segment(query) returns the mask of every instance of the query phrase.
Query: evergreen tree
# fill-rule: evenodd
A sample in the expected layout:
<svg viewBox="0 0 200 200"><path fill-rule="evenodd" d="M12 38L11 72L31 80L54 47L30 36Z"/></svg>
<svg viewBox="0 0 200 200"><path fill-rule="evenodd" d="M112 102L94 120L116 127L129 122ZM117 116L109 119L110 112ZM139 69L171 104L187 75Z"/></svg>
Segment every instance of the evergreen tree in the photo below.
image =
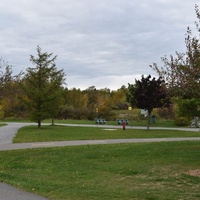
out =
<svg viewBox="0 0 200 200"><path fill-rule="evenodd" d="M41 52L41 48L37 45L37 57L30 55L30 61L36 66L27 68L27 73L25 76L22 87L26 95L26 96L23 100L28 108L30 116L30 119L38 123L38 126L40 129L42 120L49 118L54 118L58 110L59 105L59 101L61 97L62 91L62 84L64 84L65 79L65 75L62 69L57 71L55 61L57 56L52 57L53 53L48 54L47 52L43 53Z"/></svg>

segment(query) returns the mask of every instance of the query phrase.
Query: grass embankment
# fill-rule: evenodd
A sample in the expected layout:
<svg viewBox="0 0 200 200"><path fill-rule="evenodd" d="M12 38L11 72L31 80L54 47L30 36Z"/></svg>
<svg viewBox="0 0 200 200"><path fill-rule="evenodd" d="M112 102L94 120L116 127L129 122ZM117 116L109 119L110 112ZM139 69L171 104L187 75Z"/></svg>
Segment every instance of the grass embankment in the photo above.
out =
<svg viewBox="0 0 200 200"><path fill-rule="evenodd" d="M114 139L137 138L153 138L176 137L200 137L200 132L183 131L171 130L143 130L130 129L122 130L122 128L118 129L108 129L100 127L79 127L57 126L42 126L41 130L35 126L27 126L21 128L14 139L14 143L33 142L39 142L56 141L73 140L106 139Z"/></svg>
<svg viewBox="0 0 200 200"><path fill-rule="evenodd" d="M200 177L190 175L191 171L198 172L200 164L200 142L181 142L133 144L99 145L72 147L48 148L42 149L21 150L13 151L4 151L0 153L0 181L8 183L38 194L43 195L53 200L103 200L115 200L113 199L126 200L134 199L143 200L175 200L179 199L190 200L195 200L200 198Z"/></svg>

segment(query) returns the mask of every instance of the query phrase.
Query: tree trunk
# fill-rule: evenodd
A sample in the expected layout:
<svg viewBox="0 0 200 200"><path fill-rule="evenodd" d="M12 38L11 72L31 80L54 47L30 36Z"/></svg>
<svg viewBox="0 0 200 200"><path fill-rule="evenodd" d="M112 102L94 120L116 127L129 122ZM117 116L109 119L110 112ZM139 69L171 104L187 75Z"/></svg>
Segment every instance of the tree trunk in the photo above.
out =
<svg viewBox="0 0 200 200"><path fill-rule="evenodd" d="M151 129L150 128L150 121L151 111L148 111L147 126L147 130Z"/></svg>
<svg viewBox="0 0 200 200"><path fill-rule="evenodd" d="M54 126L54 117L52 117L52 126Z"/></svg>
<svg viewBox="0 0 200 200"><path fill-rule="evenodd" d="M38 124L38 128L41 128L41 121L39 119Z"/></svg>

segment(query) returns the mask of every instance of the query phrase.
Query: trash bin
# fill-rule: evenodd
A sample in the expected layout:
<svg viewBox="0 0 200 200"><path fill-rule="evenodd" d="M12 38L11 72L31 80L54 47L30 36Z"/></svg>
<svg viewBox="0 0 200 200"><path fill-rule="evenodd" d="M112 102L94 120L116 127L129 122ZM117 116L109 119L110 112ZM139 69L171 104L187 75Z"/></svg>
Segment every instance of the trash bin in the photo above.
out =
<svg viewBox="0 0 200 200"><path fill-rule="evenodd" d="M156 118L154 114L152 117L152 123L156 123Z"/></svg>

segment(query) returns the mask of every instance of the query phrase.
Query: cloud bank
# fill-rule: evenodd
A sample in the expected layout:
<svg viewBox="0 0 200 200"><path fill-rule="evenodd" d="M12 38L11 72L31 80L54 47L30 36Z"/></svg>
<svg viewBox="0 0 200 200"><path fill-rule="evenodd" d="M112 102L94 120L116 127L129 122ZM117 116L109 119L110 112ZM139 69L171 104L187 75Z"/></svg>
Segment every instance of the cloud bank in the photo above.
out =
<svg viewBox="0 0 200 200"><path fill-rule="evenodd" d="M14 67L14 73L24 70L32 65L29 60L30 54L35 55L37 45L41 45L42 51L52 52L59 57L56 63L58 69L64 69L67 76L67 87L70 88L74 87L84 89L93 86L100 88L118 89L123 85L134 82L135 78L141 78L141 74L155 74L155 72L148 66L154 62L160 62L160 57L167 55L172 54L176 51L184 52L185 48L184 41L187 26L194 27L194 22L196 19L194 7L199 2L196 0L191 1L185 0L143 0L139 1L133 0L62 0L45 0L41 1L37 0L9 0L0 2L0 27L1 35L0 39L1 57Z"/></svg>

